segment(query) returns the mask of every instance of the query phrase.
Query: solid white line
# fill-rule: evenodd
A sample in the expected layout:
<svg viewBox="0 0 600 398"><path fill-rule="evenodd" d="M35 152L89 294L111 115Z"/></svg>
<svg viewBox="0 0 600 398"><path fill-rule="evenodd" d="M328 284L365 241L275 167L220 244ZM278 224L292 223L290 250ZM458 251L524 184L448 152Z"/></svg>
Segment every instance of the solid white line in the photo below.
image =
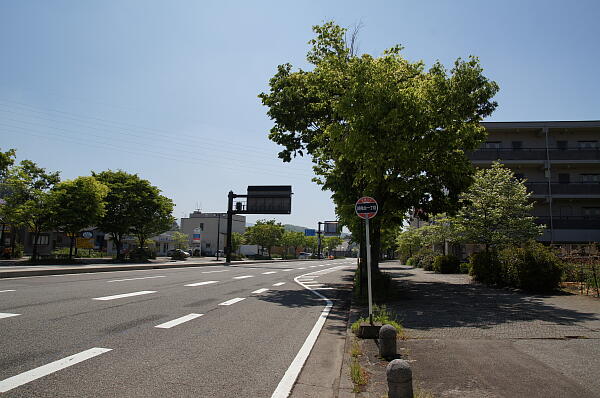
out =
<svg viewBox="0 0 600 398"><path fill-rule="evenodd" d="M220 281L206 281L202 282L194 283L183 285L186 286L192 287L205 285L217 283Z"/></svg>
<svg viewBox="0 0 600 398"><path fill-rule="evenodd" d="M103 301L129 297L148 294L155 293L157 292L155 291L140 291L136 292L122 294L95 298L92 299L94 300L101 300Z"/></svg>
<svg viewBox="0 0 600 398"><path fill-rule="evenodd" d="M239 298L239 297L221 303L218 305L228 306L234 304L243 300L245 300L245 298Z"/></svg>
<svg viewBox="0 0 600 398"><path fill-rule="evenodd" d="M205 314L200 314L193 313L186 315L164 323L156 326L154 327L158 328L168 329L180 324L194 319L202 316Z"/></svg>
<svg viewBox="0 0 600 398"><path fill-rule="evenodd" d="M253 277L253 275L246 275L242 276L235 277L232 279L244 279Z"/></svg>
<svg viewBox="0 0 600 398"><path fill-rule="evenodd" d="M13 316L18 316L21 314L7 313L0 313L0 319L4 318L15 317Z"/></svg>
<svg viewBox="0 0 600 398"><path fill-rule="evenodd" d="M264 275L273 274L277 272L275 271L267 271L269 272L265 272L261 273Z"/></svg>
<svg viewBox="0 0 600 398"><path fill-rule="evenodd" d="M13 292L17 290L9 289L7 290L0 290L0 293L7 292Z"/></svg>
<svg viewBox="0 0 600 398"><path fill-rule="evenodd" d="M333 302L319 292L310 289L311 292L319 297L326 302L326 305L298 353L280 381L276 389L270 398L286 398L288 397L295 382L311 351L333 305ZM300 277L296 277L295 281L299 284L304 287L302 283L297 280Z"/></svg>
<svg viewBox="0 0 600 398"><path fill-rule="evenodd" d="M269 290L268 288L263 288L256 290L250 293L255 294L259 294L265 292Z"/></svg>
<svg viewBox="0 0 600 398"><path fill-rule="evenodd" d="M214 271L207 271L201 272L204 274L213 273L228 272L231 270L216 270Z"/></svg>
<svg viewBox="0 0 600 398"><path fill-rule="evenodd" d="M322 288L316 288L312 290L332 290L335 288L329 287L324 287Z"/></svg>
<svg viewBox="0 0 600 398"><path fill-rule="evenodd" d="M107 281L108 283L115 282L129 281L136 280L149 279L158 278L162 278L167 276L150 276L148 277L129 278L127 279L119 279L115 280Z"/></svg>
<svg viewBox="0 0 600 398"><path fill-rule="evenodd" d="M271 286L281 286L285 284L285 282L278 282L280 283L276 283Z"/></svg>
<svg viewBox="0 0 600 398"><path fill-rule="evenodd" d="M6 392L22 385L30 382L53 373L107 352L112 350L105 348L92 348L87 350L59 360L50 363L9 378L2 381L0 381L0 393Z"/></svg>

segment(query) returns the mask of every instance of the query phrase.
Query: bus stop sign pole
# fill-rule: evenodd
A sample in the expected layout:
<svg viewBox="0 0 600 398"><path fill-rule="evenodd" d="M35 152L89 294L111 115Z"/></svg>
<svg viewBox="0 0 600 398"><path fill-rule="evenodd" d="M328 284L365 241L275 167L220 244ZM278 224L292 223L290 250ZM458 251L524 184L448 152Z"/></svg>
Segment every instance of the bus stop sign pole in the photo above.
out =
<svg viewBox="0 0 600 398"><path fill-rule="evenodd" d="M368 197L362 197L356 201L355 208L356 214L361 218L365 219L366 239L367 266L368 288L368 298L369 316L370 324L373 325L373 313L371 271L371 251L370 242L369 223L369 219L374 217L377 213L378 209L378 205L374 198Z"/></svg>

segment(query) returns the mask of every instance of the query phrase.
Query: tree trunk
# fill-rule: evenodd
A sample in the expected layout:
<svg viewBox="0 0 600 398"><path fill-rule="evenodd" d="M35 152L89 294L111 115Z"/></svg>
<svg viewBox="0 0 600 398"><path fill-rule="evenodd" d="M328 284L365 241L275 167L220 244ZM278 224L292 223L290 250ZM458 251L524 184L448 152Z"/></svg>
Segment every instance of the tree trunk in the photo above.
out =
<svg viewBox="0 0 600 398"><path fill-rule="evenodd" d="M10 256L11 258L15 258L16 239L16 231L14 226L15 225L11 226L11 240L10 245L11 249Z"/></svg>
<svg viewBox="0 0 600 398"><path fill-rule="evenodd" d="M1 224L0 239L0 245L3 249L4 248L5 242L5 233L4 228L5 230L6 224L4 223Z"/></svg>
<svg viewBox="0 0 600 398"><path fill-rule="evenodd" d="M371 270L373 274L380 273L379 263L381 248L381 223L379 220L375 221L372 218L370 221L370 229L371 261Z"/></svg>
<svg viewBox="0 0 600 398"><path fill-rule="evenodd" d="M69 256L69 260L73 259L72 258L72 254L74 243L75 238L74 236L70 236L70 241Z"/></svg>
<svg viewBox="0 0 600 398"><path fill-rule="evenodd" d="M31 261L36 261L37 257L38 247L38 243L40 232L36 230L35 232L34 230L34 236L32 248L32 252Z"/></svg>

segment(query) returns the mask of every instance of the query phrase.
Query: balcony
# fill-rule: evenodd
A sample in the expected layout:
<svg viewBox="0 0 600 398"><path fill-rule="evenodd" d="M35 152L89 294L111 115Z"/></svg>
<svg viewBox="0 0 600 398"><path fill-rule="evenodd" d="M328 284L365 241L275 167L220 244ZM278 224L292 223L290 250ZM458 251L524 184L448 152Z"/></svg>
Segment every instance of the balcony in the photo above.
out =
<svg viewBox="0 0 600 398"><path fill-rule="evenodd" d="M596 183L568 182L570 183L551 183L550 186L552 197L573 198L600 198L600 184ZM527 181L525 184L529 192L532 192L533 197L544 197L549 195L548 188L548 182L531 182Z"/></svg>
<svg viewBox="0 0 600 398"><path fill-rule="evenodd" d="M502 162L515 164L522 163L542 163L547 159L546 148L522 148L518 149L508 148L483 148L467 154L470 160L476 163L490 163L497 160L501 160ZM575 148L555 149L548 150L551 162L556 163L600 163L600 148L589 148L583 149Z"/></svg>
<svg viewBox="0 0 600 398"><path fill-rule="evenodd" d="M600 217L590 216L557 216L552 218L552 224L554 229L587 229L596 230L600 229ZM539 224L544 224L549 229L551 224L550 223L550 217L537 217L535 221Z"/></svg>

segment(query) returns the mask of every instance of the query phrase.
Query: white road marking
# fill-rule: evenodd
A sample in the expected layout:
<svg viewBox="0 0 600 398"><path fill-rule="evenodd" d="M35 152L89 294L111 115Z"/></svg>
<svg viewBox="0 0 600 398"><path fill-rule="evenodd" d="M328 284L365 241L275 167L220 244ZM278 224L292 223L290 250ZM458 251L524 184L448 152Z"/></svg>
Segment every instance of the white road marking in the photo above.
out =
<svg viewBox="0 0 600 398"><path fill-rule="evenodd" d="M0 313L0 319L4 318L15 317L13 316L18 316L21 314L7 313Z"/></svg>
<svg viewBox="0 0 600 398"><path fill-rule="evenodd" d="M101 301L130 297L148 294L155 293L157 292L155 291L140 291L136 292L122 294L95 298L92 299L94 300L103 300Z"/></svg>
<svg viewBox="0 0 600 398"><path fill-rule="evenodd" d="M326 265L331 265L329 264L321 264L323 265L319 265L319 267L322 267Z"/></svg>
<svg viewBox="0 0 600 398"><path fill-rule="evenodd" d="M332 290L335 288L329 287L324 287L320 288L315 288L312 290Z"/></svg>
<svg viewBox="0 0 600 398"><path fill-rule="evenodd" d="M293 269L284 269L281 271L286 272L293 271Z"/></svg>
<svg viewBox="0 0 600 398"><path fill-rule="evenodd" d="M0 293L7 292L12 292L17 291L12 289L8 289L6 290L0 290Z"/></svg>
<svg viewBox="0 0 600 398"><path fill-rule="evenodd" d="M231 270L216 270L214 271L207 271L201 272L204 274L213 273L228 272Z"/></svg>
<svg viewBox="0 0 600 398"><path fill-rule="evenodd" d="M285 282L278 282L280 283L276 283L271 286L281 286L285 284Z"/></svg>
<svg viewBox="0 0 600 398"><path fill-rule="evenodd" d="M205 282L192 283L184 285L185 286L192 287L205 285L217 283L220 281L203 281Z"/></svg>
<svg viewBox="0 0 600 398"><path fill-rule="evenodd" d="M205 314L200 314L193 313L186 315L164 323L156 326L154 327L159 328L168 329L183 323L194 319L202 316Z"/></svg>
<svg viewBox="0 0 600 398"><path fill-rule="evenodd" d="M265 292L269 290L268 288L263 288L256 290L250 293L255 294L260 294Z"/></svg>
<svg viewBox="0 0 600 398"><path fill-rule="evenodd" d="M232 299L231 299L227 301L221 303L218 305L228 306L234 304L243 300L245 300L245 298L238 298L240 297Z"/></svg>
<svg viewBox="0 0 600 398"><path fill-rule="evenodd" d="M267 272L263 272L262 274L264 275L273 274L277 272L278 271L269 271Z"/></svg>
<svg viewBox="0 0 600 398"><path fill-rule="evenodd" d="M313 266L310 266L310 268L314 268L318 266L315 265L311 265Z"/></svg>
<svg viewBox="0 0 600 398"><path fill-rule="evenodd" d="M324 286L324 284L309 284L305 283L304 285L309 288Z"/></svg>
<svg viewBox="0 0 600 398"><path fill-rule="evenodd" d="M235 277L232 279L244 279L253 277L253 275L246 275L242 276Z"/></svg>
<svg viewBox="0 0 600 398"><path fill-rule="evenodd" d="M158 278L162 278L167 276L150 276L148 277L142 277L134 278L120 279L108 281L108 283L115 282L129 281L136 280L149 279Z"/></svg>
<svg viewBox="0 0 600 398"><path fill-rule="evenodd" d="M92 348L87 350L33 369L6 379L0 382L0 393L6 392L20 386L35 380L71 366L112 350L105 348Z"/></svg>
<svg viewBox="0 0 600 398"><path fill-rule="evenodd" d="M307 268L305 267L302 267L298 268L298 270L303 270Z"/></svg>

